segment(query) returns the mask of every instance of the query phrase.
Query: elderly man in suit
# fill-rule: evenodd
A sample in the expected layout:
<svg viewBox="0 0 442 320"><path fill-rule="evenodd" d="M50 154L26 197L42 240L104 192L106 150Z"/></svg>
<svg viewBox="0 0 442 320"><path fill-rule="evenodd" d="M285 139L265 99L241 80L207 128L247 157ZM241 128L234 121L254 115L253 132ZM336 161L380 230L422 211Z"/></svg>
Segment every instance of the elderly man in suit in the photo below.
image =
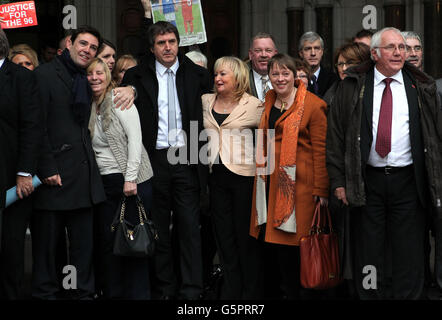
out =
<svg viewBox="0 0 442 320"><path fill-rule="evenodd" d="M434 80L406 62L406 42L398 29L386 27L373 35L371 46L372 60L348 70L348 75L338 89L328 115L327 150L327 167L333 193L345 205L350 205L352 212L352 230L355 241L355 255L354 278L359 296L363 299L379 299L387 298L385 290L385 249L386 239L390 238L392 250L386 253L391 256L392 270L392 297L396 299L417 299L422 296L424 284L424 250L425 212L432 205L437 213L442 214L442 165L440 159L442 140L442 117Z"/></svg>
<svg viewBox="0 0 442 320"><path fill-rule="evenodd" d="M157 280L156 293L163 299L172 299L178 295L183 299L198 299L202 291L202 272L201 243L199 225L199 212L200 190L206 190L208 169L198 158L199 151L203 144L196 135L203 129L202 117L201 94L211 92L212 82L207 70L195 64L187 57L178 53L179 35L177 28L171 23L160 21L151 26L148 30L151 54L142 58L140 64L126 72L123 83L134 86L138 94L135 104L139 112L142 129L143 142L149 154L154 172L153 183L153 200L152 216L159 232L159 240L154 261ZM173 210L173 227L177 229L179 247L178 252L180 272L180 283L177 278L178 271L174 270L174 250L169 227L172 219L171 212ZM175 153L185 156L176 163Z"/></svg>
<svg viewBox="0 0 442 320"><path fill-rule="evenodd" d="M38 173L44 183L35 194L36 221L34 228L34 240L33 253L34 259L32 296L39 299L57 299L61 286L58 282L55 258L57 239L66 226L70 242L70 264L75 267L77 287L70 291L73 298L86 299L91 298L94 292L94 277L92 265L93 219L92 207L106 198L91 144L88 126L90 114L91 92L86 76L85 70L95 56L102 39L98 31L85 25L74 31L63 53L52 61L36 69L36 73L39 86L44 119L43 124L45 131L43 142L42 155L39 162Z"/></svg>
<svg viewBox="0 0 442 320"><path fill-rule="evenodd" d="M307 61L311 68L313 75L308 90L322 98L327 91L338 78L337 75L330 70L322 66L321 63L324 51L324 40L315 32L309 31L302 35L299 41L299 55L303 60Z"/></svg>
<svg viewBox="0 0 442 320"><path fill-rule="evenodd" d="M252 95L263 101L265 100L265 95L272 87L268 76L267 63L274 55L278 53L273 36L267 33L259 32L252 39L250 43L249 54L250 63L248 63L250 71L250 84Z"/></svg>
<svg viewBox="0 0 442 320"><path fill-rule="evenodd" d="M0 233L2 237L0 262L1 268L0 274L1 280L1 297L9 299L23 299L24 251L25 233L31 217L32 205L29 196L34 190L32 183L32 175L35 174L42 133L40 108L37 87L34 74L30 71L9 61L7 57L9 52L9 46L6 34L0 28L0 164L0 212L5 204L5 189L17 186L17 194L20 199L2 212L3 224Z"/></svg>

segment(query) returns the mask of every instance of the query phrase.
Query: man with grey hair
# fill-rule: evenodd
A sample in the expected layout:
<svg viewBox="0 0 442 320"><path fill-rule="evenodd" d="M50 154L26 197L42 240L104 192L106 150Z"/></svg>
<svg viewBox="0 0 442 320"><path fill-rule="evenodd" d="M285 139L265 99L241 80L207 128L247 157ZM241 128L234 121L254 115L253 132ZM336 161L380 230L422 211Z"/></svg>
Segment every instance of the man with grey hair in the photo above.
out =
<svg viewBox="0 0 442 320"><path fill-rule="evenodd" d="M357 291L361 299L418 299L422 297L424 284L424 249L425 213L431 205L442 215L442 165L440 159L442 140L442 117L434 80L419 70L405 63L406 53L405 39L397 28L385 28L373 35L371 45L371 60L348 70L348 75L340 85L329 110L326 147L327 153L327 167L332 190L337 199L350 207L352 219L352 232L355 249L354 278ZM392 268L392 298L386 294L386 262L391 258ZM387 236L391 244L391 250L386 250Z"/></svg>
<svg viewBox="0 0 442 320"><path fill-rule="evenodd" d="M418 34L412 31L403 31L402 34L404 37L406 42L407 52L407 61L408 61L414 65L422 71L423 71L423 48L421 39Z"/></svg>
<svg viewBox="0 0 442 320"><path fill-rule="evenodd" d="M268 33L260 32L251 39L249 50L249 57L250 61L248 64L250 71L250 84L252 95L263 101L265 100L265 96L268 90L272 89L272 86L269 80L267 66L269 60L278 52L275 43L274 37Z"/></svg>
<svg viewBox="0 0 442 320"><path fill-rule="evenodd" d="M32 199L28 197L34 190L32 182L32 176L36 171L36 167L43 131L41 124L41 117L38 92L34 73L9 61L7 57L9 52L9 44L6 34L0 28L0 179L0 215L3 219L0 232L1 237L0 276L0 299L23 299L24 259L24 247L26 230L31 218L32 206ZM1 213L5 205L5 190L16 185L16 193L20 200L12 204Z"/></svg>
<svg viewBox="0 0 442 320"><path fill-rule="evenodd" d="M207 62L208 64L207 58L204 54L199 51L195 50L193 50L186 53L186 56L196 64L197 64L207 69Z"/></svg>
<svg viewBox="0 0 442 320"><path fill-rule="evenodd" d="M299 56L309 64L312 70L313 75L308 88L310 91L322 98L326 92L338 78L336 74L322 66L321 63L324 51L324 41L316 32L310 31L302 35L299 41Z"/></svg>

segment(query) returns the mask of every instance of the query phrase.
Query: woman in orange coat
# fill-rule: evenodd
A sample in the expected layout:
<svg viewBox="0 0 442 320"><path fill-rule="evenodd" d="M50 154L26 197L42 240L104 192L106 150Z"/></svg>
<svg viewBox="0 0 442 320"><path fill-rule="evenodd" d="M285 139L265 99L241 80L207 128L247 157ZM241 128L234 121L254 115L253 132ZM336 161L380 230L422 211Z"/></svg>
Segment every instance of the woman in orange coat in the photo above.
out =
<svg viewBox="0 0 442 320"><path fill-rule="evenodd" d="M327 205L328 189L328 178L325 159L325 147L327 123L326 116L326 103L315 95L307 91L301 80L295 80L296 70L293 58L284 54L277 54L268 63L269 78L274 89L267 92L265 100L265 109L260 125L256 162L257 170L255 180L250 230L250 235L263 241L266 250L271 251L279 270L266 271L266 278L280 279L276 273L280 275L283 293L288 299L295 299L299 297L300 282L299 239L308 234L314 213L316 201L320 201L322 205Z"/></svg>

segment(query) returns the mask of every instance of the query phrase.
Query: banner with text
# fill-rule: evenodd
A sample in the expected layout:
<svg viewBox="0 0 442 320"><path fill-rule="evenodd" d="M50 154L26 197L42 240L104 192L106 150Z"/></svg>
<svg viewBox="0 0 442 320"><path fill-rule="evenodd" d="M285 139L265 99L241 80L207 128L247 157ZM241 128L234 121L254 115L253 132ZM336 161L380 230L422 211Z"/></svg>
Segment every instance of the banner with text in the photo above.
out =
<svg viewBox="0 0 442 320"><path fill-rule="evenodd" d="M18 2L2 5L0 7L0 17L3 21L1 24L2 29L7 29L27 27L34 26L38 25L37 21L36 10L34 1L25 1L23 2Z"/></svg>

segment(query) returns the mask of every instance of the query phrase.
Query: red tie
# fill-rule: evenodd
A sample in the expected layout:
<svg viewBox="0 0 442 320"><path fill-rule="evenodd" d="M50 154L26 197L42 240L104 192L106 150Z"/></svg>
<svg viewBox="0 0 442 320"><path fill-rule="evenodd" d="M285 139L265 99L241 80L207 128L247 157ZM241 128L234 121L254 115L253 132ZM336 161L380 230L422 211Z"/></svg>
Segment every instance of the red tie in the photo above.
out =
<svg viewBox="0 0 442 320"><path fill-rule="evenodd" d="M386 84L383 92L380 110L379 117L375 150L379 155L383 159L391 150L391 137L392 115L392 94L390 84L393 80L392 78L387 78L383 80Z"/></svg>

